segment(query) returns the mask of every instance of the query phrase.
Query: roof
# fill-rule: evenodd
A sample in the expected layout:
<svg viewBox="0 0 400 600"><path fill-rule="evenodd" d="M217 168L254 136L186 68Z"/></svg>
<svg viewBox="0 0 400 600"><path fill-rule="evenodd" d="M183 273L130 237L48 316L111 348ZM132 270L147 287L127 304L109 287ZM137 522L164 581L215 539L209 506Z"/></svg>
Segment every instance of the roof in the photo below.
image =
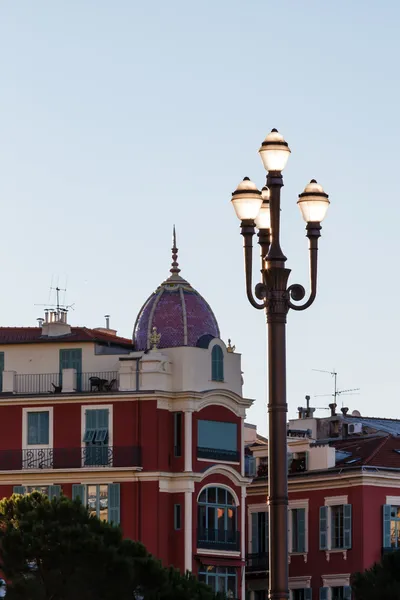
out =
<svg viewBox="0 0 400 600"><path fill-rule="evenodd" d="M347 467L362 466L400 469L400 441L398 437L389 435L383 436L370 436L362 438L351 438L331 443L335 448L337 453L336 467Z"/></svg>
<svg viewBox="0 0 400 600"><path fill-rule="evenodd" d="M43 336L41 327L0 327L0 345L9 344L46 343L54 343L58 342L69 343L88 342L113 345L117 345L126 347L133 348L132 340L118 336L114 334L109 334L98 330L85 327L71 327L71 333L66 335L53 337Z"/></svg>
<svg viewBox="0 0 400 600"><path fill-rule="evenodd" d="M371 428L391 434L396 435L400 435L400 420L396 419L381 418L369 417L361 417L346 415L345 420L347 422L353 422L361 423L363 426Z"/></svg>

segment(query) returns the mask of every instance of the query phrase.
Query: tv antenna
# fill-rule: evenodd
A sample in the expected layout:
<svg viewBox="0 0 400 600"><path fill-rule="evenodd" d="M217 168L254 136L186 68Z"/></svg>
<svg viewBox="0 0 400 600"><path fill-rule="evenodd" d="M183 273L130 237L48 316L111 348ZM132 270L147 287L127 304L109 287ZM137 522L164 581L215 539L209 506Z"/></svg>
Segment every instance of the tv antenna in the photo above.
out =
<svg viewBox="0 0 400 600"><path fill-rule="evenodd" d="M339 396L344 395L353 395L354 392L358 392L361 388L355 388L339 390L337 387L337 378L338 374L334 368L332 371L316 369L312 369L313 371L325 373L330 374L334 379L334 392L331 394L319 394L314 397L332 396L334 398L334 402L337 406L337 400ZM343 401L342 404L343 407Z"/></svg>
<svg viewBox="0 0 400 600"><path fill-rule="evenodd" d="M65 304L65 294L68 288L61 288L57 285L53 288L53 280L49 290L49 298L50 300L51 293L54 292L56 293L56 304L35 304L35 306L42 306L48 309L52 308L56 310L58 318L62 312L66 313L70 309L74 310L74 303L70 304L69 305ZM63 303L60 302L60 292L64 292L64 299Z"/></svg>

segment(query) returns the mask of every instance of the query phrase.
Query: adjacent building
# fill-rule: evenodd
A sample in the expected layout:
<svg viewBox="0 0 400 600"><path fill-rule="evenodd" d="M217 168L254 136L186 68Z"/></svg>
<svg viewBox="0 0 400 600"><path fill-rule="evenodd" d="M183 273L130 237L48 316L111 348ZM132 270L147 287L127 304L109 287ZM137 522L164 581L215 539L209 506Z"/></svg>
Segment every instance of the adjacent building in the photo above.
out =
<svg viewBox="0 0 400 600"><path fill-rule="evenodd" d="M289 498L289 581L291 600L345 600L351 598L350 578L352 573L364 570L380 559L383 552L389 552L400 547L400 420L362 417L356 410L351 416L345 408L340 415L336 414L336 406L331 405L331 416L323 419L314 418L313 409L299 409L299 418L290 421L288 432ZM250 473L254 473L254 479L247 491L247 540L246 587L250 600L266 600L268 585L268 558L269 548L267 495L268 491L268 441L257 435L255 427L249 426L246 430L246 459Z"/></svg>

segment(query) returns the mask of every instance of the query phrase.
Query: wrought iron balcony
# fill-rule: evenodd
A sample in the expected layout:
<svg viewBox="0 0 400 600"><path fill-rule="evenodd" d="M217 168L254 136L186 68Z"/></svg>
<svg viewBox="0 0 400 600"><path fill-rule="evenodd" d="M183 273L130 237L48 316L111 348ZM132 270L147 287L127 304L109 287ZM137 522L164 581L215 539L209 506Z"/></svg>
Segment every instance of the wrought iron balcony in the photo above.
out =
<svg viewBox="0 0 400 600"><path fill-rule="evenodd" d="M209 448L201 447L197 447L197 458L205 458L211 460L215 460L216 462L220 460L236 462L240 462L240 452L236 451Z"/></svg>
<svg viewBox="0 0 400 600"><path fill-rule="evenodd" d="M3 384L3 392L7 393L26 394L61 394L63 390L63 374L61 373L21 374L15 374L14 382L11 388L4 389ZM118 371L104 371L100 372L76 372L76 392L104 392L108 393L118 391L119 385L118 378L119 376Z"/></svg>
<svg viewBox="0 0 400 600"><path fill-rule="evenodd" d="M0 451L0 471L35 469L63 469L103 467L136 467L141 466L141 448L136 446L128 446L124 447L114 446L89 446L81 448L41 448L18 450L6 450Z"/></svg>
<svg viewBox="0 0 400 600"><path fill-rule="evenodd" d="M228 531L216 529L207 529L199 528L197 538L197 547L199 548L217 550L238 551L240 548L240 532L236 531Z"/></svg>
<svg viewBox="0 0 400 600"><path fill-rule="evenodd" d="M269 553L253 553L247 555L246 560L246 572L249 573L267 572L269 569Z"/></svg>

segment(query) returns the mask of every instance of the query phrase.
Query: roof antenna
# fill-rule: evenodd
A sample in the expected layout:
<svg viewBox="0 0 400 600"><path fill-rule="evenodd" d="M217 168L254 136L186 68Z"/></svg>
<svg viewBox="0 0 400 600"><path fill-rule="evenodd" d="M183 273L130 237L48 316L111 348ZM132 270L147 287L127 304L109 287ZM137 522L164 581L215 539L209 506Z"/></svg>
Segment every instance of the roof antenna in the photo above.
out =
<svg viewBox="0 0 400 600"><path fill-rule="evenodd" d="M179 265L177 261L178 257L178 249L176 243L176 235L175 224L173 227L173 239L172 258L172 262L170 272L173 274L179 274L180 270Z"/></svg>
<svg viewBox="0 0 400 600"><path fill-rule="evenodd" d="M355 388L340 390L338 390L337 385L337 377L338 373L334 369L331 371L317 369L313 369L313 371L316 371L330 374L334 379L334 392L331 394L319 394L314 397L331 396L334 398L334 403L337 407L337 398L343 394L346 395L352 395L352 392L358 392L361 388ZM344 408L344 404L342 400L342 408Z"/></svg>

